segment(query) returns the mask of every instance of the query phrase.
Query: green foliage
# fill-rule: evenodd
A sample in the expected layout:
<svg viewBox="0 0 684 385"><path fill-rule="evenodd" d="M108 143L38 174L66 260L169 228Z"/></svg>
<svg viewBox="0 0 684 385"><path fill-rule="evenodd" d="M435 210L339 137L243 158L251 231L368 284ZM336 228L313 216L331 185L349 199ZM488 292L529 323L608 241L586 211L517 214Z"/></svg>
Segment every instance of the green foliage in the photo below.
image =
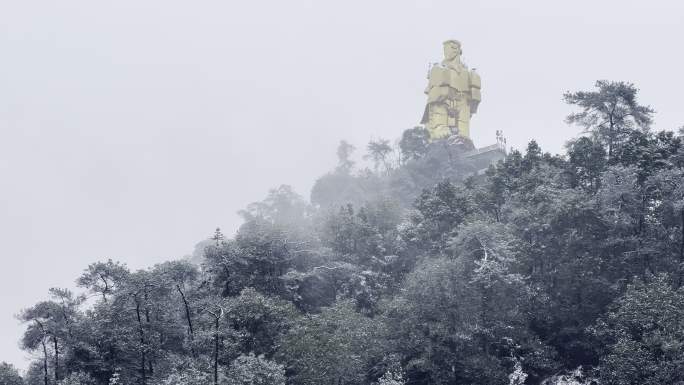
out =
<svg viewBox="0 0 684 385"><path fill-rule="evenodd" d="M445 140L428 142L426 129L418 127L405 131L397 149L387 140L370 141L366 158L371 160L375 165L374 170L354 170L352 164L340 157L340 163L336 169L318 179L311 190L311 201L313 205L324 209L337 208L350 204L356 207L360 207L370 201L376 201L390 197L404 207L410 206L423 190L447 179L455 182L460 181L479 169L461 156L465 152L474 148L455 145ZM348 148L343 142L340 146L343 155L348 155Z"/></svg>
<svg viewBox="0 0 684 385"><path fill-rule="evenodd" d="M375 174L367 172L361 172L357 174L353 174L338 169L333 172L327 174L321 177L315 182L311 192L311 203L316 206L324 209L337 208L344 205L351 204L358 207L367 201L377 199L385 194L388 188L387 181Z"/></svg>
<svg viewBox="0 0 684 385"><path fill-rule="evenodd" d="M572 142L568 146L568 158L570 165L569 169L572 178L571 185L574 187L579 187L585 189L591 193L595 192L600 186L600 180L601 174L606 166L606 153L604 147L587 137L582 137Z"/></svg>
<svg viewBox="0 0 684 385"><path fill-rule="evenodd" d="M298 314L291 303L262 295L252 288L246 288L239 296L228 299L225 309L226 313L225 318L230 327L238 333L239 337L240 351L247 352L253 352L257 354L271 356L281 335L285 334L298 318Z"/></svg>
<svg viewBox="0 0 684 385"><path fill-rule="evenodd" d="M340 143L337 168L317 181L311 193L311 205L286 185L270 191L264 200L249 205L240 213L245 221L233 237L217 231L198 245L192 260L204 262L199 267L188 261L172 261L134 272L112 260L90 264L76 282L92 299L84 306L85 297L63 289L50 289L49 298L23 310L18 317L27 326L20 345L35 357L25 376L26 384L216 384L328 384L343 385L452 384L495 385L595 383L594 374L602 384L671 384L684 381L684 293L684 149L682 133L650 132L651 110L636 103L636 89L628 83L599 82L597 91L568 93L565 100L581 109L567 120L583 125L589 135L570 141L566 155L549 155L534 140L479 175L463 154L470 146L443 140L428 142L424 128L407 129L399 142L400 156L388 140L372 141L368 150L377 170L355 170L350 143ZM0 365L0 374L16 382L16 370Z"/></svg>
<svg viewBox="0 0 684 385"><path fill-rule="evenodd" d="M647 130L652 122L653 109L647 106L639 105L636 100L637 88L630 83L600 80L595 83L596 91L590 91L568 92L564 94L565 101L569 104L578 106L582 111L570 114L567 118L567 122L581 125L601 143L607 147L608 158L610 161L615 150L619 152L631 134L637 129Z"/></svg>
<svg viewBox="0 0 684 385"><path fill-rule="evenodd" d="M102 296L104 301L108 300L106 296L116 289L117 285L120 285L125 279L129 273L125 265L115 262L110 259L106 262L98 262L90 265L78 279L77 284L81 287L87 288L91 293L98 293Z"/></svg>
<svg viewBox="0 0 684 385"><path fill-rule="evenodd" d="M96 381L92 376L87 373L78 371L80 372L72 372L65 378L59 382L59 385L96 385Z"/></svg>
<svg viewBox="0 0 684 385"><path fill-rule="evenodd" d="M12 365L5 362L0 362L0 384L5 385L23 385L24 382L17 369Z"/></svg>
<svg viewBox="0 0 684 385"><path fill-rule="evenodd" d="M235 359L229 369L227 375L227 384L232 385L285 385L286 380L284 367L272 361L267 360L262 356L255 356L251 353L248 355L242 355Z"/></svg>
<svg viewBox="0 0 684 385"><path fill-rule="evenodd" d="M340 173L344 173L348 174L352 169L354 165L354 162L351 157L355 149L355 147L342 139L337 149L338 165L337 169Z"/></svg>
<svg viewBox="0 0 684 385"><path fill-rule="evenodd" d="M169 356L169 366L167 375L159 381L160 385L204 385L212 383L213 379L211 369L211 365L206 359L196 359L180 356ZM221 381L225 383L225 376L221 373ZM108 385L114 385L112 382L118 381L113 378Z"/></svg>
<svg viewBox="0 0 684 385"><path fill-rule="evenodd" d="M394 150L390 144L390 141L386 139L379 139L377 140L373 140L368 143L367 149L368 153L364 157L364 158L373 160L374 167L377 172L381 171L388 175L393 168L393 160L391 157Z"/></svg>
<svg viewBox="0 0 684 385"><path fill-rule="evenodd" d="M299 226L306 226L307 219L309 212L309 207L302 197L295 193L289 185L281 185L279 188L270 190L268 196L262 201L249 204L245 210L239 211L247 223L259 220L265 221L274 225L288 227L292 230L296 230Z"/></svg>
<svg viewBox="0 0 684 385"><path fill-rule="evenodd" d="M317 314L306 317L293 327L283 341L279 356L286 364L294 383L305 385L327 383L362 384L371 369L369 365L373 360L379 358L383 351L382 343L383 325L378 319L372 319L358 313L352 301L341 301Z"/></svg>
<svg viewBox="0 0 684 385"><path fill-rule="evenodd" d="M424 156L427 152L430 139L430 135L428 130L419 126L404 131L399 144L403 158L407 160L412 159L418 159Z"/></svg>
<svg viewBox="0 0 684 385"><path fill-rule="evenodd" d="M419 250L423 250L433 253L443 253L449 240L453 235L458 226L464 222L466 218L474 213L476 208L469 191L448 181L437 184L434 188L423 192L414 204L415 210L409 214L409 221L402 228L402 237L410 247Z"/></svg>
<svg viewBox="0 0 684 385"><path fill-rule="evenodd" d="M375 259L398 253L401 246L397 241L399 235L397 229L400 222L402 213L401 208L398 204L387 199L367 203L357 210L351 205L342 207L336 212L332 212L325 216L321 237L324 243L341 256L343 260L359 265L369 267L375 263Z"/></svg>
<svg viewBox="0 0 684 385"><path fill-rule="evenodd" d="M648 284L638 281L628 287L624 295L617 300L605 318L599 321L594 330L606 344L606 351L601 360L600 373L602 383L619 385L634 384L673 384L684 380L682 369L684 360L684 293L681 289L673 288L666 274L649 278Z"/></svg>

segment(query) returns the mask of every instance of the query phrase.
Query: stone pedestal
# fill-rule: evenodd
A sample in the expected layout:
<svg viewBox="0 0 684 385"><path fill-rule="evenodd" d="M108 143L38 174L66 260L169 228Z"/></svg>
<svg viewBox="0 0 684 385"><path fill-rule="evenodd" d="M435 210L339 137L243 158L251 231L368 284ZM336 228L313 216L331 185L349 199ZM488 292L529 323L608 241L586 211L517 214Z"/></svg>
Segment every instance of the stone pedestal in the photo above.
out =
<svg viewBox="0 0 684 385"><path fill-rule="evenodd" d="M502 143L498 143L467 152L462 155L462 158L473 166L476 171L476 174L480 174L487 170L489 166L496 163L500 160L505 159L507 153L505 147Z"/></svg>

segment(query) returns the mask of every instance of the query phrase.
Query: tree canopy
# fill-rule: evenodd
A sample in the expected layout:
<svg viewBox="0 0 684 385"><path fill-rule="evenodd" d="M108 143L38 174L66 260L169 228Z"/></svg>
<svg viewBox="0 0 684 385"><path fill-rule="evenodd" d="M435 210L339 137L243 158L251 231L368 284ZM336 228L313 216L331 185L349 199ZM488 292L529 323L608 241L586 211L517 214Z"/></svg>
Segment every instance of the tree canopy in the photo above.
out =
<svg viewBox="0 0 684 385"><path fill-rule="evenodd" d="M112 260L91 263L76 280L84 295L51 288L48 298L24 309L18 316L26 328L20 345L35 358L22 379L13 367L0 363L0 383L36 385L192 384L279 385L590 384L675 384L684 381L684 133L651 130L653 110L637 103L637 89L630 83L598 81L596 90L565 93L566 102L579 109L567 121L582 125L587 133L568 142L566 154L546 154L534 140L478 175L462 155L463 149L444 140L429 142L423 128L407 129L396 144L383 139L370 142L366 158L373 164L366 168L352 160L354 146L343 141L338 149L339 165L315 183L309 201L284 185L242 210L243 223L234 235L208 232L193 260L174 260L136 271Z"/></svg>

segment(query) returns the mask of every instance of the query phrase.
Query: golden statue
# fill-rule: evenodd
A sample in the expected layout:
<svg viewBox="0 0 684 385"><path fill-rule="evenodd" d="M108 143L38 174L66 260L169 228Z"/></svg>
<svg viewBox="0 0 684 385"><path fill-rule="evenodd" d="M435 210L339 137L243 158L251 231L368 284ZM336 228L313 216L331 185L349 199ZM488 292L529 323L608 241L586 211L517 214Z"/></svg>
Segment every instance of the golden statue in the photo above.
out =
<svg viewBox="0 0 684 385"><path fill-rule="evenodd" d="M473 70L469 70L461 61L462 50L460 42L455 40L444 41L444 60L439 64L435 63L430 70L428 77L429 81L425 93L429 95L421 123L425 125L429 132L432 140L458 135L470 139L469 133L470 117L476 112L481 99L480 91L481 85L479 75Z"/></svg>

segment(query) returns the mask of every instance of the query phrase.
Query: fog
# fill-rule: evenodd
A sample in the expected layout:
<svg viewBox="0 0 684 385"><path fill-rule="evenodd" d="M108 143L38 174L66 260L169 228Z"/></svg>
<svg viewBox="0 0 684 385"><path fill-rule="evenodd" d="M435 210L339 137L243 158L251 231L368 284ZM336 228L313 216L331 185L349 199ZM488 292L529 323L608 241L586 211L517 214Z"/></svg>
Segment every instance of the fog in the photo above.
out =
<svg viewBox="0 0 684 385"><path fill-rule="evenodd" d="M684 32L684 4L670 1L477 2L447 1L151 1L24 1L0 2L0 262L0 358L25 369L28 355L17 347L23 329L13 315L46 296L49 287L74 287L74 280L89 263L110 257L137 268L188 254L218 226L231 235L241 222L236 212L253 201L262 199L271 187L288 183L306 197L316 178L335 166L335 147L342 138L362 149L370 138L397 138L403 130L417 124L423 112L427 65L441 60L441 41L455 37L463 43L464 61L482 75L483 101L470 129L476 146L495 143L495 130L503 130L510 146L521 148L534 137L546 151L558 152L579 130L562 122L570 110L562 101L563 91L591 88L596 79L627 80L640 87L640 101L656 108L655 129L674 129L684 124L679 93L684 86L684 55L679 45Z"/></svg>

